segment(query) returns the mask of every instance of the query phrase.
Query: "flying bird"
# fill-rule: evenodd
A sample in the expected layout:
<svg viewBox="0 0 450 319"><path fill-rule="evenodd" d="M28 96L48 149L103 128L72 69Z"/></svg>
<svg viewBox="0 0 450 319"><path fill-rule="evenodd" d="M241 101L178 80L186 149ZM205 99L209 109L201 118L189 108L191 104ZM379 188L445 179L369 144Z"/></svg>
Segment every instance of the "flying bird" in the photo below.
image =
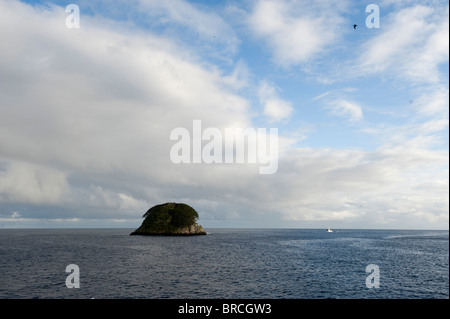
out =
<svg viewBox="0 0 450 319"><path fill-rule="evenodd" d="M353 27L355 30L357 26L357 24L354 24Z"/></svg>

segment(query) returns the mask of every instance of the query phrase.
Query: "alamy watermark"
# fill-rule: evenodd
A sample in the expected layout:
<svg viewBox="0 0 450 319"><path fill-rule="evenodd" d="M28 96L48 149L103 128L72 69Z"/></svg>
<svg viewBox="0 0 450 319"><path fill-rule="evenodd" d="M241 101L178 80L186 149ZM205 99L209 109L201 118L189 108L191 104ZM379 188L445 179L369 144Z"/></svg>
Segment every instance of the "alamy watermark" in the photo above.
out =
<svg viewBox="0 0 450 319"><path fill-rule="evenodd" d="M65 11L66 13L70 13L66 18L65 23L66 27L70 29L76 28L80 28L80 10L78 5L74 4L69 4L68 6L67 4Z"/></svg>
<svg viewBox="0 0 450 319"><path fill-rule="evenodd" d="M80 270L77 264L70 264L66 266L66 273L70 273L66 278L66 279L65 283L67 288L80 288Z"/></svg>
<svg viewBox="0 0 450 319"><path fill-rule="evenodd" d="M380 288L380 270L378 265L374 264L368 264L365 270L368 275L365 281L366 287L370 289L375 288ZM67 288L80 288L80 270L78 265L74 264L70 264L66 266L66 273L70 274L66 277L65 283Z"/></svg>
<svg viewBox="0 0 450 319"><path fill-rule="evenodd" d="M366 287L370 289L371 288L379 288L380 286L380 273L379 266L375 264L369 264L366 268L366 273L370 273L369 274L366 278Z"/></svg>
<svg viewBox="0 0 450 319"><path fill-rule="evenodd" d="M170 151L170 158L172 162L176 164L183 163L204 163L209 164L214 163L223 164L260 163L259 174L274 174L278 169L278 128L270 128L268 133L266 128L225 128L224 132L216 128L211 127L207 128L202 131L201 120L193 120L192 132L185 128L179 127L172 130L170 134L170 140L178 142L173 145ZM203 146L204 140L208 142Z"/></svg>
<svg viewBox="0 0 450 319"><path fill-rule="evenodd" d="M65 12L70 14L66 18L65 24L67 28L73 29L74 28L80 28L80 10L78 5L74 4L70 4L65 7ZM366 18L365 24L367 28L380 28L380 10L378 5L374 4L370 4L366 6L365 11L366 13L370 13ZM356 24L355 27L356 30Z"/></svg>
<svg viewBox="0 0 450 319"><path fill-rule="evenodd" d="M366 13L371 13L366 17L366 21L365 23L367 28L380 28L380 11L378 5L374 4L368 4L365 9Z"/></svg>

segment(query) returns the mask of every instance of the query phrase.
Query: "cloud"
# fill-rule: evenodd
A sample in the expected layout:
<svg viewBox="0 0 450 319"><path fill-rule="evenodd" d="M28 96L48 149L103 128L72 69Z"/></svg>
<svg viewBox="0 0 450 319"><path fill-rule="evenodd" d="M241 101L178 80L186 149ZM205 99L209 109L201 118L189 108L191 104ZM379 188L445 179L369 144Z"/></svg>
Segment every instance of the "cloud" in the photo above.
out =
<svg viewBox="0 0 450 319"><path fill-rule="evenodd" d="M52 168L33 164L18 162L10 162L4 170L0 169L0 202L14 202L34 204L52 204L59 203L69 190L69 186L67 182L65 173ZM14 215L13 218L18 216Z"/></svg>
<svg viewBox="0 0 450 319"><path fill-rule="evenodd" d="M339 29L343 21L340 14L346 4L343 0L339 4L320 1L316 1L312 4L306 1L280 1L263 0L257 1L248 19L249 26L256 36L266 41L273 52L275 63L284 67L288 67L304 63L314 58L332 44L339 40Z"/></svg>
<svg viewBox="0 0 450 319"><path fill-rule="evenodd" d="M247 101L227 89L233 79L229 77L225 80L214 71L208 70L188 60L177 46L163 39L151 35L139 36L109 30L88 17L84 17L84 27L78 30L65 28L60 19L65 16L62 9L54 8L52 12L33 12L25 5L13 3L22 14L15 14L16 18L11 24L16 32L3 32L1 38L6 43L15 42L14 52L1 51L2 83L7 83L1 91L3 104L1 122L2 137L0 141L5 155L19 155L32 159L50 159L83 168L90 167L105 169L124 165L132 151L140 149L143 157L153 145L152 153L160 151L172 128L192 122L192 118L208 118L210 126L228 122L248 123L246 112ZM6 2L2 8L4 13L12 11ZM214 111L205 116L204 110L213 108ZM35 33L25 31L33 28ZM15 123L23 123L19 128ZM24 93L19 97L18 90Z"/></svg>
<svg viewBox="0 0 450 319"><path fill-rule="evenodd" d="M207 225L222 227L321 227L328 221L351 227L413 227L442 228L448 219L448 163L448 151L430 147L430 141L438 138L448 124L443 114L449 91L442 86L419 91L410 109L417 113L405 124L393 123L385 133L387 137L373 150L316 147L300 148L280 130L278 171L271 175L258 175L259 164L220 165L208 164L173 164L170 159L170 150L174 143L169 137L174 128L183 127L190 131L194 119L201 119L203 128L253 127L251 101L256 98L263 107L263 112L269 122L293 121L294 110L291 102L283 98L277 84L263 80L252 86L251 64L240 59L225 70L199 59L209 36L205 22L211 23L210 31L223 36L234 33L232 28L214 19L217 15L201 6L178 1L179 7L173 8L164 2L142 2L143 16L158 15L165 26L188 29L189 37L183 42L169 31L153 30L124 21L83 14L80 29L66 29L64 8L53 6L32 6L16 1L1 1L0 6L0 41L3 45L0 55L0 222L45 225L44 219L52 219L57 225L66 222L72 225L124 225L128 220L132 226L150 206L167 201L181 201L193 204ZM278 64L287 67L309 62L337 41L342 9L338 3L327 8L328 1L317 1L310 7L304 2L257 1L249 17L253 34L266 41ZM356 122L368 117L352 92L326 87L325 93L312 99L337 117ZM389 64L385 65L374 57L366 67L370 70L395 68L396 54L405 50L402 46L384 54ZM236 35L228 40L221 38L221 45L233 51L239 41ZM188 43L196 31L201 42L198 51ZM337 22L336 29L329 28L329 21ZM408 40L413 48L419 45L413 40ZM257 92L249 97L248 91Z"/></svg>
<svg viewBox="0 0 450 319"><path fill-rule="evenodd" d="M21 216L19 212L15 211L11 214L11 218L20 218Z"/></svg>
<svg viewBox="0 0 450 319"><path fill-rule="evenodd" d="M444 152L431 152L415 146L413 140L393 148L385 149L381 148L371 152L343 150L309 149L298 150L290 155L280 166L280 179L277 187L280 187L277 199L277 209L288 220L332 221L336 223L351 224L357 220L364 219L379 227L387 220L396 220L392 225L403 227L410 224L409 215L414 214L427 223L430 219L444 223L448 221L447 207L448 203L448 180L439 169L432 169L446 163L449 155ZM264 205L272 205L268 200Z"/></svg>
<svg viewBox="0 0 450 319"><path fill-rule="evenodd" d="M328 107L334 115L343 117L347 118L351 122L356 122L362 120L363 116L363 112L361 106L353 102L343 99L337 99L339 100L332 101L328 103Z"/></svg>
<svg viewBox="0 0 450 319"><path fill-rule="evenodd" d="M360 71L365 74L388 72L390 76L398 76L413 82L435 83L442 80L437 67L448 60L449 52L449 27L448 6L435 6L415 5L392 13L385 17L380 34L366 41L364 48L359 60Z"/></svg>
<svg viewBox="0 0 450 319"><path fill-rule="evenodd" d="M416 107L416 111L422 115L429 116L436 116L448 117L448 113L449 111L448 107L449 103L449 88L442 85L438 85L424 91L417 99L414 103Z"/></svg>
<svg viewBox="0 0 450 319"><path fill-rule="evenodd" d="M215 69L209 69L189 59L177 45L168 40L149 34L130 34L127 27L110 29L111 22L83 16L81 29L66 29L64 8L53 6L49 8L34 7L18 2L9 1L0 4L1 28L8 26L9 31L0 33L2 43L9 44L0 53L0 81L5 84L0 87L0 141L1 159L7 169L2 171L0 198L4 201L22 201L32 203L67 203L64 199L80 196L85 199L78 187L101 187L107 196L101 196L97 188L92 193L98 199L102 198L106 207L136 207L136 198L121 190L114 190L114 181L129 179L133 176L143 176L146 181L153 180L152 184L163 184L171 179L169 151L171 146L170 131L177 127L189 127L194 119L202 119L205 125L216 127L236 126L249 128L248 102L230 89L237 82L236 86L242 86L242 79L219 74ZM141 190L139 196L146 196L146 192ZM152 187L142 186L150 192Z"/></svg>
<svg viewBox="0 0 450 319"><path fill-rule="evenodd" d="M319 101L323 106L324 104L324 109L328 110L331 114L335 116L344 118L351 122L357 122L362 120L364 116L362 108L360 104L356 102L350 100L347 96L355 90L352 88L345 88L343 89L326 91L326 92L312 98L311 101Z"/></svg>
<svg viewBox="0 0 450 319"><path fill-rule="evenodd" d="M280 99L277 92L276 88L264 81L260 86L258 92L259 97L261 102L264 106L264 115L268 117L271 122L277 122L288 119L292 115L293 109L291 103L287 101Z"/></svg>
<svg viewBox="0 0 450 319"><path fill-rule="evenodd" d="M326 92L314 97L312 100L313 101L319 100L327 96L331 93L330 91L326 91Z"/></svg>
<svg viewBox="0 0 450 319"><path fill-rule="evenodd" d="M189 42L199 43L201 40L201 45L211 50L217 50L218 45L225 54L235 54L238 48L240 41L232 27L227 23L219 13L209 10L207 6L196 5L183 0L169 0L165 1L145 0L139 0L139 10L151 19L151 24L158 24L158 27L164 26L168 29L173 28L177 31L170 34L189 45ZM185 36L187 30L190 35L188 39L180 39L178 35Z"/></svg>

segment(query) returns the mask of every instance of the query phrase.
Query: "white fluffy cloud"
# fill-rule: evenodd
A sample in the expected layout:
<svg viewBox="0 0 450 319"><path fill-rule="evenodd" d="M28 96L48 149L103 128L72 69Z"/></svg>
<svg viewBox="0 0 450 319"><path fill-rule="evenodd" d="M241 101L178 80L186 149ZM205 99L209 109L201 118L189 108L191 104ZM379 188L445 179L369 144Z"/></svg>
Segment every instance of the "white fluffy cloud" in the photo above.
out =
<svg viewBox="0 0 450 319"><path fill-rule="evenodd" d="M412 81L436 83L442 80L438 70L439 64L448 61L449 51L449 23L448 8L436 7L421 5L416 5L395 12L384 18L383 26L379 35L367 41L364 46L364 50L360 58L359 70L366 74L389 71L390 76L399 76Z"/></svg>
<svg viewBox="0 0 450 319"><path fill-rule="evenodd" d="M318 221L324 220L335 221L344 220L349 223L362 217L378 226L385 224L388 220L397 225L411 225L408 216L418 216L426 223L434 219L444 223L449 219L446 215L448 181L439 169L430 172L436 163L443 165L449 156L443 152L436 153L417 148L412 141L389 149L380 149L373 152L324 150L305 149L296 151L282 167L280 179L286 181L278 184L284 191L277 203L279 211L286 219Z"/></svg>
<svg viewBox="0 0 450 319"><path fill-rule="evenodd" d="M279 99L278 93L275 87L271 85L264 81L260 86L258 91L260 101L264 108L264 115L268 117L271 122L276 122L288 119L292 113L293 109L291 103L280 98Z"/></svg>
<svg viewBox="0 0 450 319"><path fill-rule="evenodd" d="M69 29L65 27L65 13L63 8L53 7L49 10L33 8L19 2L12 1L0 3L1 27L9 30L0 34L1 42L7 44L0 54L1 101L0 114L0 146L2 158L8 168L4 171L0 190L2 199L10 201L23 200L36 203L40 200L54 202L60 199L61 191L70 191L65 179L77 180L86 175L93 179L90 184L96 186L121 175L144 176L147 181L156 180L159 184L167 181L172 164L169 157L171 130L177 127L191 127L193 119L202 119L205 125L218 127L233 126L248 127L250 122L247 115L248 102L228 89L232 85L233 77L223 77L214 70L209 70L189 60L189 56L169 41L150 35L132 35L124 25L122 33L109 29L109 24L84 16L81 29ZM19 158L25 163L46 163L41 167L56 167L45 174L40 172L44 169L15 169L14 158ZM118 191L113 202L119 207L125 202L122 194ZM103 196L96 196L99 200L111 205ZM77 188L76 183L71 186L73 190Z"/></svg>
<svg viewBox="0 0 450 319"><path fill-rule="evenodd" d="M67 182L65 173L49 167L26 163L12 162L4 170L0 168L0 203L5 202L18 202L32 204L55 204L60 203L63 198L69 191L69 186ZM18 217L16 215L12 217Z"/></svg>
<svg viewBox="0 0 450 319"><path fill-rule="evenodd" d="M316 1L313 3L306 1L284 1L263 0L257 1L249 17L249 24L256 36L266 41L273 52L275 62L282 66L287 67L304 63L313 58L339 39L339 35L338 31L343 23L343 20L340 14L345 6L345 0L338 3L326 3L323 1Z"/></svg>

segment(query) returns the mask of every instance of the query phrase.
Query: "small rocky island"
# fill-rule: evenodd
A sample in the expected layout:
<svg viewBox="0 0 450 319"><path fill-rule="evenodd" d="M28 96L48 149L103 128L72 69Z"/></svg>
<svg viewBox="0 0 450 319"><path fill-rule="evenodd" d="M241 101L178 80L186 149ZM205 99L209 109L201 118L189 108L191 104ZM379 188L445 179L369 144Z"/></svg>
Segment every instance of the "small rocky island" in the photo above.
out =
<svg viewBox="0 0 450 319"><path fill-rule="evenodd" d="M193 208L186 204L182 203L167 203L163 204L157 205L148 210L143 216L144 220L141 226L131 233L130 235L157 235L176 236L207 235L203 228L203 227L197 224L198 214Z"/></svg>

